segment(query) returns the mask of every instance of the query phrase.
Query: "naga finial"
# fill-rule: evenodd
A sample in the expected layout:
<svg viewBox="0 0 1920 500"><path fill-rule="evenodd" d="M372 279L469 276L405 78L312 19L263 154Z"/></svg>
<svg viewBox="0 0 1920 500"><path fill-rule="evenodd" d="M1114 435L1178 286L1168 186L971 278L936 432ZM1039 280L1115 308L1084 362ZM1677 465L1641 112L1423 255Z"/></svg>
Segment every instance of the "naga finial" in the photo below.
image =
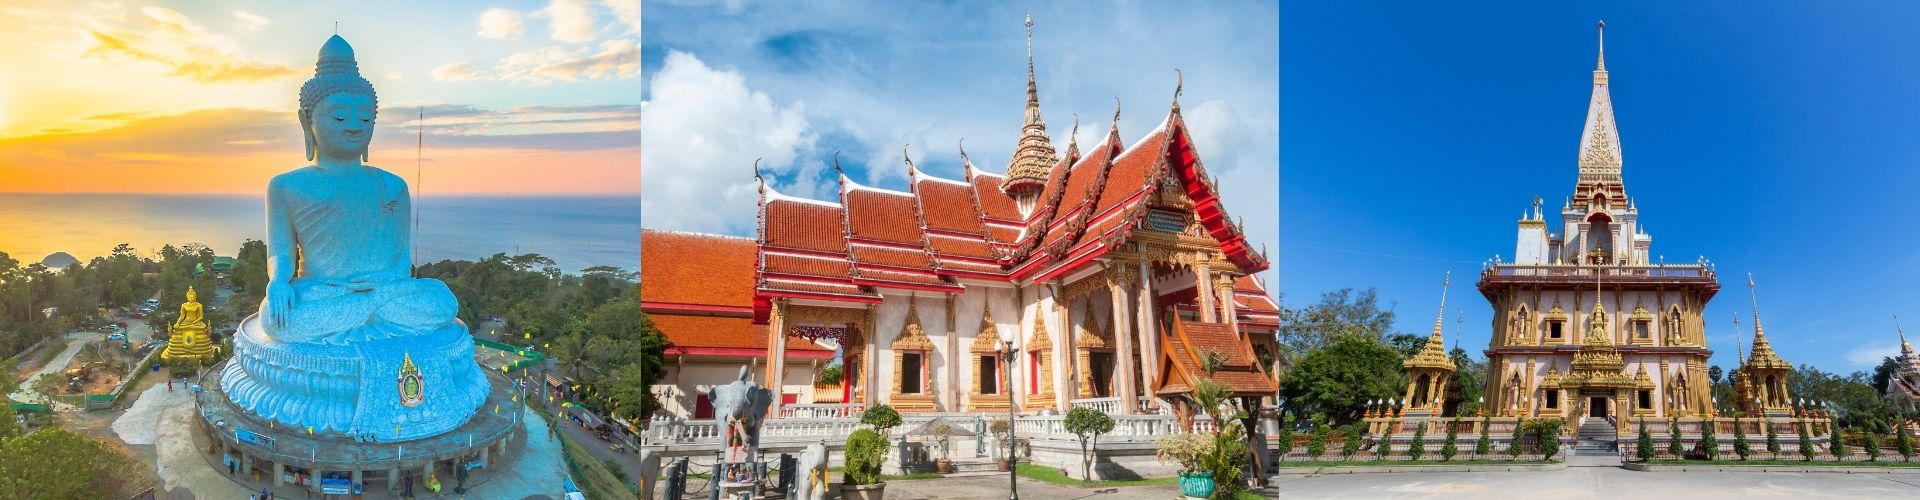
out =
<svg viewBox="0 0 1920 500"><path fill-rule="evenodd" d="M833 162L834 168L837 174L842 177L842 180L844 180L845 174L842 168L838 159L841 151L836 150L833 156Z"/></svg>
<svg viewBox="0 0 1920 500"><path fill-rule="evenodd" d="M915 166L910 156L910 143L905 143L903 146L903 159L908 167L910 178L917 172Z"/></svg>
<svg viewBox="0 0 1920 500"><path fill-rule="evenodd" d="M1183 74L1179 68L1175 68L1176 74L1176 87L1173 99L1173 108L1178 109L1179 107L1178 99L1183 91Z"/></svg>

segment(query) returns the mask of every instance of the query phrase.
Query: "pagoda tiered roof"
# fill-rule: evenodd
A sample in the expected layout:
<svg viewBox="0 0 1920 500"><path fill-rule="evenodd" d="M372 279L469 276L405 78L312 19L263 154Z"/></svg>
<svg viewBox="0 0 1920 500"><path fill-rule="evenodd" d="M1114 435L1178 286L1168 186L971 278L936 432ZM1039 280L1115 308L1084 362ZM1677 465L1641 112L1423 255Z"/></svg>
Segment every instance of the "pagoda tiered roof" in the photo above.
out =
<svg viewBox="0 0 1920 500"><path fill-rule="evenodd" d="M668 355L764 356L767 345L765 326L756 324L755 309L757 244L753 239L705 234L643 230L641 280L640 296L641 308L672 345L667 351ZM831 358L834 352L802 338L790 336L787 342L790 356ZM823 274L833 271L815 269Z"/></svg>
<svg viewBox="0 0 1920 500"><path fill-rule="evenodd" d="M1162 348L1162 373L1167 374L1153 393L1161 395L1188 394L1201 380L1210 380L1226 388L1231 395L1253 397L1272 395L1277 389L1274 380L1265 373L1248 340L1238 334L1230 324L1195 321L1174 317L1170 333L1161 336ZM1221 362L1219 369L1210 374L1205 371L1206 356L1217 352Z"/></svg>
<svg viewBox="0 0 1920 500"><path fill-rule="evenodd" d="M943 292L959 291L958 279L1024 282L1046 281L1081 269L1127 240L1144 221L1148 200L1160 189L1175 185L1194 204L1193 213L1204 232L1220 243L1223 254L1246 275L1267 269L1267 258L1250 248L1240 227L1230 221L1211 177L1204 172L1176 102L1161 125L1126 148L1115 125L1097 145L1083 150L1071 143L1050 170L1034 210L1022 217L1013 198L1000 189L1004 176L980 171L968 160L965 180L942 179L909 167L909 192L863 186L841 175L838 203L784 196L763 185L760 206L760 277L756 292L761 300L781 297L858 302L877 301L877 288ZM1278 304L1236 294L1235 303L1249 309L1256 321L1274 322ZM1235 288L1257 289L1264 296L1264 286L1255 280Z"/></svg>

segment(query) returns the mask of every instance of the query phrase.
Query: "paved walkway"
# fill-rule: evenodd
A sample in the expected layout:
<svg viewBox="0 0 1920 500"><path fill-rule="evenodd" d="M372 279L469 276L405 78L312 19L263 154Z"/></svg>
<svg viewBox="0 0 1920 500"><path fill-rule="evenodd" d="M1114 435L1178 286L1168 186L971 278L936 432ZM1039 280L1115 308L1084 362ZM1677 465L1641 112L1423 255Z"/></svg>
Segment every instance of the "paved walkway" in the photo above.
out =
<svg viewBox="0 0 1920 500"><path fill-rule="evenodd" d="M17 390L8 396L13 400L23 402L45 402L46 397L33 389L32 385L40 376L64 369L72 359L88 342L103 340L106 334L91 332L72 332L66 335L67 347L48 363L32 373L18 385ZM52 409L59 412L75 411L75 407L64 403L50 402Z"/></svg>
<svg viewBox="0 0 1920 500"><path fill-rule="evenodd" d="M1348 474L1336 475L1282 475L1276 482L1282 498L1422 499L1431 498L1546 498L1563 499L1598 498L1614 499L1625 498L1747 499L1760 498L1920 498L1920 481L1908 475L1867 474L1726 472L1639 473L1614 466L1588 466L1572 463L1564 470L1532 472Z"/></svg>
<svg viewBox="0 0 1920 500"><path fill-rule="evenodd" d="M1009 487L1006 475L997 474L988 476L953 477L924 480L890 481L885 488L885 497L890 500L961 499L1000 500L1008 498ZM1173 485L1140 486L1113 488L1076 488L1023 479L1019 483L1019 492L1021 500L1056 500L1079 499L1120 500L1144 499L1165 500L1178 497L1177 487Z"/></svg>

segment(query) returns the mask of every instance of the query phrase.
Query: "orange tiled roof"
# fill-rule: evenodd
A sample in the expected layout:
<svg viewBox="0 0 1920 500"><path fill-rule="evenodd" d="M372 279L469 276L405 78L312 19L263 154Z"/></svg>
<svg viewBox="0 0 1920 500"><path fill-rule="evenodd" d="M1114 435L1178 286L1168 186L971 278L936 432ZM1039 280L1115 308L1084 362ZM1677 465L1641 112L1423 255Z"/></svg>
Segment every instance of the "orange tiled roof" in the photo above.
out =
<svg viewBox="0 0 1920 500"><path fill-rule="evenodd" d="M923 245L923 233L917 220L914 198L909 194L885 192L873 189L856 189L847 190L843 196L847 212L858 216L848 218L851 225L851 237L905 244Z"/></svg>
<svg viewBox="0 0 1920 500"><path fill-rule="evenodd" d="M1000 176L981 173L976 173L971 182L973 194L980 203L984 217L1006 221L1017 221L1021 220L1017 205L1011 197L999 189Z"/></svg>
<svg viewBox="0 0 1920 500"><path fill-rule="evenodd" d="M1209 379L1226 387L1231 394L1238 396L1259 396L1272 394L1278 389L1274 381L1266 375L1255 356L1250 344L1228 324L1188 321L1176 316L1173 322L1173 331L1163 337L1162 373L1166 374L1155 394L1170 395L1188 391L1201 380ZM1218 352L1224 358L1223 368L1209 376L1201 367L1202 356L1209 351Z"/></svg>
<svg viewBox="0 0 1920 500"><path fill-rule="evenodd" d="M783 200L769 200L764 207L762 228L766 246L836 253L845 253L846 247L845 208Z"/></svg>
<svg viewBox="0 0 1920 500"><path fill-rule="evenodd" d="M675 347L698 348L729 348L766 349L767 332L765 325L754 325L749 317L690 316L680 315L650 315L655 327L662 332ZM789 336L788 341L788 351L828 351L819 345L800 338Z"/></svg>
<svg viewBox="0 0 1920 500"><path fill-rule="evenodd" d="M642 230L641 301L649 302L747 307L753 306L754 273L757 247L753 239L651 230Z"/></svg>
<svg viewBox="0 0 1920 500"><path fill-rule="evenodd" d="M974 234L980 234L983 230L981 210L976 206L972 191L967 186L932 180L919 180L914 183L921 213L929 229L950 231Z"/></svg>

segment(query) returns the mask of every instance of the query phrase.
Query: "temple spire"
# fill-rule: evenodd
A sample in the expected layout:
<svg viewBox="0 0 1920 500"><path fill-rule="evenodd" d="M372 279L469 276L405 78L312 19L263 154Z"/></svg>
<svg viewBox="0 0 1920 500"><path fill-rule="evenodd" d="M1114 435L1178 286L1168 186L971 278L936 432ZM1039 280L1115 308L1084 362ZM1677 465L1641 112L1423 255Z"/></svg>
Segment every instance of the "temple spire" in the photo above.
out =
<svg viewBox="0 0 1920 500"><path fill-rule="evenodd" d="M1748 358L1749 363L1764 368L1792 368L1787 363L1775 354L1765 336L1757 306L1757 293L1752 275L1749 274L1748 284L1753 308L1755 333L1751 352Z"/></svg>
<svg viewBox="0 0 1920 500"><path fill-rule="evenodd" d="M1600 40L1599 55L1593 75L1593 85L1587 117L1580 142L1578 161L1580 182L1620 182L1622 159L1620 143L1610 98L1608 73L1604 64L1604 21L1599 24Z"/></svg>
<svg viewBox="0 0 1920 500"><path fill-rule="evenodd" d="M1027 41L1027 96L1021 135L1007 170L1007 174L1000 186L1002 191L1012 196L1023 215L1031 214L1040 193L1047 183L1051 167L1059 161L1048 135L1038 102L1032 45L1032 16L1030 12L1026 17Z"/></svg>
<svg viewBox="0 0 1920 500"><path fill-rule="evenodd" d="M1438 368L1450 371L1455 370L1456 366L1446 352L1443 334L1445 306L1447 291L1450 286L1450 271L1443 280L1443 287L1439 310L1429 338L1420 351L1403 363L1403 367L1408 368L1417 367Z"/></svg>
<svg viewBox="0 0 1920 500"><path fill-rule="evenodd" d="M1903 356L1912 355L1914 352L1912 347L1905 338L1903 329L1900 325L1897 314L1893 316L1896 322L1896 328L1899 335L1901 346L1901 351Z"/></svg>

